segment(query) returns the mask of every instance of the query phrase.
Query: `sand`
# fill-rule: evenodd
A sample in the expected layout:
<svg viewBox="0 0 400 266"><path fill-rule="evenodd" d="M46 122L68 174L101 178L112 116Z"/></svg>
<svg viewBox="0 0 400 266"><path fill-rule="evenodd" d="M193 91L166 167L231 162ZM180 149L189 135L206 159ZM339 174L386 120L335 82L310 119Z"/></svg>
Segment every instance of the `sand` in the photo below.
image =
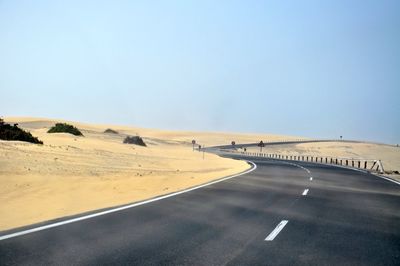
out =
<svg viewBox="0 0 400 266"><path fill-rule="evenodd" d="M336 157L360 159L366 159L381 160L383 164L385 171L390 172L395 170L400 171L400 148L392 145L369 143L330 142L322 142L320 143L310 143L294 144L276 145L268 146L263 149L263 152L268 153L272 153L286 155L305 155L323 157ZM400 180L400 175L386 174L389 176ZM247 148L249 152L259 151L259 148Z"/></svg>
<svg viewBox="0 0 400 266"><path fill-rule="evenodd" d="M275 141L299 139L299 137L267 134L242 134L210 132L168 131L113 125L99 125L39 118L5 117L5 122L16 123L44 141L44 145L38 145L16 141L0 141L0 231L85 212L134 202L177 191L247 170L250 166L244 162L220 157L206 153L204 159L202 152L192 151L192 139L204 146L222 145L229 144L233 141L237 143L250 143L262 141ZM399 169L399 149L366 144L346 144L342 147L332 143L320 143L275 147L273 152L300 153L346 156L350 155L382 159L386 168ZM57 122L69 122L81 130L85 137L78 137L64 133L48 134L47 130ZM126 135L141 135L149 147L145 147L129 144L121 144ZM108 128L119 131L119 135L103 133Z"/></svg>
<svg viewBox="0 0 400 266"><path fill-rule="evenodd" d="M43 141L45 145L38 145L16 141L0 141L0 230L13 228L84 212L138 201L180 190L244 171L250 167L246 162L218 157L212 154L205 154L204 160L202 152L192 151L191 139L196 138L200 140L206 139L206 135L181 132L164 131L106 125L92 125L70 122L81 130L85 137L78 137L63 133L48 134L46 130L57 121L28 118L5 118L6 122L18 122L21 127L29 131ZM132 135L140 134L149 147L143 147L130 144L121 144L127 134ZM119 131L119 135L102 133L108 128ZM218 139L206 143L219 142L222 137L218 134Z"/></svg>

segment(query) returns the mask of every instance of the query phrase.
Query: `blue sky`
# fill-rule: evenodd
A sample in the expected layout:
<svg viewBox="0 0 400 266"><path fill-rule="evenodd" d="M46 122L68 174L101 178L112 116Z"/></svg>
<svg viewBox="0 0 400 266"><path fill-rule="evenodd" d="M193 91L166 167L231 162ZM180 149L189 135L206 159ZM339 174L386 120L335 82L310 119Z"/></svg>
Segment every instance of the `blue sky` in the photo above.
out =
<svg viewBox="0 0 400 266"><path fill-rule="evenodd" d="M271 133L330 138L342 135L346 138L400 143L400 1L148 1L0 1L0 114L7 116L37 116L89 122L123 124L154 128Z"/></svg>

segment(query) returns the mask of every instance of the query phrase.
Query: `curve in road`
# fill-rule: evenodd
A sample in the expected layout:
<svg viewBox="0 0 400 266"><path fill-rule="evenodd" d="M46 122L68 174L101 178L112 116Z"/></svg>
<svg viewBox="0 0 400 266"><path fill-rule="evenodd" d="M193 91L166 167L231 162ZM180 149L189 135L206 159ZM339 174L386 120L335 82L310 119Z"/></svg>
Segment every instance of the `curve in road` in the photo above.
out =
<svg viewBox="0 0 400 266"><path fill-rule="evenodd" d="M57 227L0 241L0 265L7 265L129 265L274 265L278 264L285 265L397 265L400 257L400 186L372 175L336 167L299 162L295 165L259 158L255 162L258 168L250 173L161 200ZM245 156L236 159L249 159Z"/></svg>

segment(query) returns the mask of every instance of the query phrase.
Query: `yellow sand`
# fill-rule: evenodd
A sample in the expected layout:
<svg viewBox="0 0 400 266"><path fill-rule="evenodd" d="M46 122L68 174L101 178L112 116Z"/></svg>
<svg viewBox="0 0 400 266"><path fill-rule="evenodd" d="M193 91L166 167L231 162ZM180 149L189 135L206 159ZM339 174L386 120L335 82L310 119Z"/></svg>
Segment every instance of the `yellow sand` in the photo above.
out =
<svg viewBox="0 0 400 266"><path fill-rule="evenodd" d="M10 141L0 141L0 230L12 228L97 209L129 203L180 190L243 171L249 168L246 162L223 158L208 153L203 160L203 153L197 151L193 152L191 142L193 138L203 145L229 144L233 139L237 142L253 142L263 139L280 139L285 138L278 136L236 135L232 134L165 131L108 125L93 125L70 122L81 130L85 136L79 137L63 133L48 134L46 130L60 120L6 117L5 121L11 123L17 122L23 128L29 131L43 141L45 145L37 145L24 142ZM138 134L143 137L148 147L121 143L125 136ZM119 135L103 133L108 127L118 131Z"/></svg>
<svg viewBox="0 0 400 266"><path fill-rule="evenodd" d="M292 144L278 145L268 146L262 151L268 153L272 153L286 155L304 155L328 157L339 157L359 159L359 158L368 159L378 159L382 161L385 171L393 171L395 170L400 171L400 147L382 144L364 143L333 142L332 142L323 142L319 143L314 143ZM248 151L259 151L259 148L249 148ZM398 178L398 176L394 175L392 177Z"/></svg>
<svg viewBox="0 0 400 266"><path fill-rule="evenodd" d="M70 122L81 130L85 136L79 137L64 133L48 134L47 130L57 122L65 121L35 118L6 117L5 122L16 123L44 141L44 145L37 145L24 142L0 141L0 231L43 221L84 212L138 201L191 187L246 170L250 167L244 162L223 158L210 154L205 154L204 160L202 152L192 151L191 140L195 139L199 144L208 146L229 144L233 141L244 143L300 139L296 137L272 135L201 132L167 131L110 125L98 125ZM269 152L292 153L294 152L333 156L357 156L382 159L385 167L399 170L399 150L392 147L372 144L350 144L319 143L274 147ZM121 143L125 136L137 134L143 137L149 147ZM119 135L103 133L108 127L118 131Z"/></svg>

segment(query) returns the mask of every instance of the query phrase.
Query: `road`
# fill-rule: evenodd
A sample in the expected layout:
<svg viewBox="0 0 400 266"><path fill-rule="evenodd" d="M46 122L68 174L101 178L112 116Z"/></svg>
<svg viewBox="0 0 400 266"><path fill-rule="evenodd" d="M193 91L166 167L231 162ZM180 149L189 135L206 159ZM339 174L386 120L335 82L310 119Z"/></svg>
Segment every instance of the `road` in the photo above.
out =
<svg viewBox="0 0 400 266"><path fill-rule="evenodd" d="M168 198L116 212L0 241L0 265L400 265L400 186L375 176L347 169L301 162L296 165L261 158L253 159L258 168L250 173Z"/></svg>
<svg viewBox="0 0 400 266"><path fill-rule="evenodd" d="M264 142L265 147L266 146L283 145L295 144L314 143L329 142L333 142L352 143L370 143L381 145L395 146L386 144L369 142L352 140L348 140L328 139L322 139L318 140L297 140L277 141L268 141ZM236 143L235 145L227 144L229 145L224 145L214 146L209 148L205 148L205 150L211 151L220 150L226 149L227 150L238 148L258 147L259 143L259 142L256 143Z"/></svg>

